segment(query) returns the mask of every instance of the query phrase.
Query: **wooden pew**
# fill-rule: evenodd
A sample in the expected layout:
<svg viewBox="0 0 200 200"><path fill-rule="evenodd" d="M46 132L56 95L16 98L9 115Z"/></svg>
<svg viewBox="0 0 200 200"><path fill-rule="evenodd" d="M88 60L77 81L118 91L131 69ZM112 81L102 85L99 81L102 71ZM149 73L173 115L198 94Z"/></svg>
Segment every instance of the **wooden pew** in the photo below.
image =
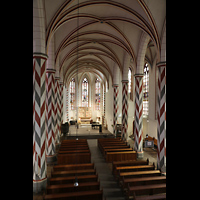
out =
<svg viewBox="0 0 200 200"><path fill-rule="evenodd" d="M107 152L106 155L106 162L120 161L127 160L136 160L137 157L136 152L137 151L130 151L126 152Z"/></svg>
<svg viewBox="0 0 200 200"><path fill-rule="evenodd" d="M94 167L94 163L84 163L80 164L72 164L68 165L70 164L66 165L56 165L53 167L53 171L62 171L66 170L67 172L67 170L82 169L93 169Z"/></svg>
<svg viewBox="0 0 200 200"><path fill-rule="evenodd" d="M74 147L68 146L70 147L60 147L59 149L60 151L71 150L75 150L73 149L80 150L86 150L90 148L87 146L82 146Z"/></svg>
<svg viewBox="0 0 200 200"><path fill-rule="evenodd" d="M57 163L60 164L72 164L83 163L87 163L91 162L91 153L84 153L68 154L60 154L58 153L57 159Z"/></svg>
<svg viewBox="0 0 200 200"><path fill-rule="evenodd" d="M88 145L68 145L66 146L60 146L60 149L58 150L63 149L82 149L86 148L89 149Z"/></svg>
<svg viewBox="0 0 200 200"><path fill-rule="evenodd" d="M128 146L126 142L125 144L123 141L115 140L117 141L104 141L102 142L98 141L98 146L101 152L103 153L104 152L104 148L107 147L112 148L110 147L118 146L127 147ZM130 145L129 146L130 148Z"/></svg>
<svg viewBox="0 0 200 200"><path fill-rule="evenodd" d="M140 171L151 170L155 170L155 165L153 162L153 165L144 165L132 166L128 166L116 167L116 171L119 173L121 172L125 172Z"/></svg>
<svg viewBox="0 0 200 200"><path fill-rule="evenodd" d="M117 152L124 151L122 152L129 151L133 151L133 148L113 148L115 149L111 148L113 149L104 149L104 157L105 157L107 152Z"/></svg>
<svg viewBox="0 0 200 200"><path fill-rule="evenodd" d="M125 148L128 147L126 144L118 144L118 143L114 143L114 144L105 144L101 146L99 148L101 152L104 153L104 149L106 149L106 148L113 148L114 147L115 148L119 147L119 148ZM119 146L120 146L120 147ZM130 147L130 146L129 146Z"/></svg>
<svg viewBox="0 0 200 200"><path fill-rule="evenodd" d="M123 189L127 188L129 183L129 186L147 185L153 184L166 183L166 176L153 176L151 177L147 177L131 178L123 178L123 183L122 185Z"/></svg>
<svg viewBox="0 0 200 200"><path fill-rule="evenodd" d="M74 183L75 177L76 176L71 176L69 177L61 177L51 178L49 179L50 185L65 184ZM98 181L98 175L79 175L81 176L77 176L78 180L79 183L84 182L91 182Z"/></svg>
<svg viewBox="0 0 200 200"><path fill-rule="evenodd" d="M69 176L82 175L92 174L96 174L96 170L94 169L78 169L80 170L74 169L76 170L62 171L52 172L52 177L65 177Z"/></svg>
<svg viewBox="0 0 200 200"><path fill-rule="evenodd" d="M121 161L115 161L111 164L113 164L113 169L112 167L113 171L114 176L115 175L117 174L116 167L125 166L132 166L143 165L147 165L149 164L149 160L147 159L146 161L140 160L142 161L136 160Z"/></svg>
<svg viewBox="0 0 200 200"><path fill-rule="evenodd" d="M65 193L51 194L45 195L44 199L47 200L60 200L64 199L75 200L79 199L86 200L102 200L103 198L103 190L93 190L89 191L83 191L75 192Z"/></svg>
<svg viewBox="0 0 200 200"><path fill-rule="evenodd" d="M81 141L77 142L76 140L65 141L65 142L61 144L61 148L58 153L57 160L58 158L58 165L54 166L51 175L52 176L49 180L49 183L46 190L46 194L44 199L49 199L54 200L63 199L78 200L76 199L91 200L103 200L103 193L100 189L100 184L98 181L98 176L96 173L96 169L94 169L94 163L91 163L91 154L86 140ZM76 178L78 179L78 187L74 185Z"/></svg>
<svg viewBox="0 0 200 200"><path fill-rule="evenodd" d="M128 172L122 172L119 174L120 180L123 180L123 178L132 178L141 177L156 176L161 176L161 174L160 170L147 170L149 171L144 171Z"/></svg>
<svg viewBox="0 0 200 200"><path fill-rule="evenodd" d="M135 192L134 195L134 200L165 200L166 198L166 193L153 195L147 196L135 196Z"/></svg>
<svg viewBox="0 0 200 200"><path fill-rule="evenodd" d="M69 150L61 151L60 149L58 153L61 154L73 154L76 153L74 154L81 153L90 153L90 150L89 149L85 150L86 149L82 150Z"/></svg>
<svg viewBox="0 0 200 200"><path fill-rule="evenodd" d="M100 182L82 182L84 183L79 183L79 186L77 187L74 186L74 183L66 184L53 185L47 186L46 191L47 189L47 194L59 193L68 192L74 192L94 190L99 190L100 188Z"/></svg>
<svg viewBox="0 0 200 200"><path fill-rule="evenodd" d="M110 146L110 145L102 147L103 150L109 149L122 148L130 148L130 145L127 145L129 146L122 144L124 145L120 145L116 146L117 145Z"/></svg>
<svg viewBox="0 0 200 200"><path fill-rule="evenodd" d="M132 196L136 195L134 196L147 195L152 195L162 193L166 193L166 183L161 183L163 184L157 184L147 185L133 186L129 186L128 184L128 197Z"/></svg>

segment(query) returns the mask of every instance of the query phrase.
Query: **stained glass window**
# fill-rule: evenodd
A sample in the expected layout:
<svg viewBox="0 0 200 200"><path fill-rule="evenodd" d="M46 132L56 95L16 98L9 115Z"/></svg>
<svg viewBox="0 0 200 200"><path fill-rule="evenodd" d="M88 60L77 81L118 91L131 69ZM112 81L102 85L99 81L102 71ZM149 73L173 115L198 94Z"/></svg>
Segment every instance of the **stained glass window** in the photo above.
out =
<svg viewBox="0 0 200 200"><path fill-rule="evenodd" d="M88 107L88 82L87 78L84 78L82 82L82 107Z"/></svg>
<svg viewBox="0 0 200 200"><path fill-rule="evenodd" d="M148 101L149 93L149 68L147 63L145 63L144 69L143 84L143 115L148 115L149 105Z"/></svg>
<svg viewBox="0 0 200 200"><path fill-rule="evenodd" d="M128 93L131 93L131 69L129 67L128 76L128 82L129 80L128 85Z"/></svg>
<svg viewBox="0 0 200 200"><path fill-rule="evenodd" d="M129 68L128 73L128 93L130 97L130 98L133 102L133 79L132 72L131 68Z"/></svg>
<svg viewBox="0 0 200 200"><path fill-rule="evenodd" d="M100 110L100 87L101 87L99 79L97 78L95 82L95 108L96 110Z"/></svg>
<svg viewBox="0 0 200 200"><path fill-rule="evenodd" d="M73 77L70 83L70 106L71 110L74 110L75 108L75 80Z"/></svg>

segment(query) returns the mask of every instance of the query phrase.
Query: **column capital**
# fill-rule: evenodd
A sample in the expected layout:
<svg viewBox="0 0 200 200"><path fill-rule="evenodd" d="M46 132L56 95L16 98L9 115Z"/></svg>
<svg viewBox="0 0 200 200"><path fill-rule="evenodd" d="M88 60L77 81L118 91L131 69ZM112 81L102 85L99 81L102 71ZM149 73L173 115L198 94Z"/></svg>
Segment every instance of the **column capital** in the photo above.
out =
<svg viewBox="0 0 200 200"><path fill-rule="evenodd" d="M164 62L160 62L155 65L158 67L166 67L166 61L162 61Z"/></svg>
<svg viewBox="0 0 200 200"><path fill-rule="evenodd" d="M60 81L59 84L62 85L63 85L63 81Z"/></svg>
<svg viewBox="0 0 200 200"><path fill-rule="evenodd" d="M128 83L130 81L128 80L123 80L120 82L124 83Z"/></svg>
<svg viewBox="0 0 200 200"><path fill-rule="evenodd" d="M57 81L60 80L60 77L55 77L56 82Z"/></svg>
<svg viewBox="0 0 200 200"><path fill-rule="evenodd" d="M113 84L112 87L119 87L119 85L117 84Z"/></svg>
<svg viewBox="0 0 200 200"><path fill-rule="evenodd" d="M33 52L33 58L41 58L46 60L48 57L48 55L40 52Z"/></svg>
<svg viewBox="0 0 200 200"><path fill-rule="evenodd" d="M143 77L145 75L143 74L134 74L135 77Z"/></svg>
<svg viewBox="0 0 200 200"><path fill-rule="evenodd" d="M48 69L47 67L46 72L47 73L55 73L57 71L54 69Z"/></svg>

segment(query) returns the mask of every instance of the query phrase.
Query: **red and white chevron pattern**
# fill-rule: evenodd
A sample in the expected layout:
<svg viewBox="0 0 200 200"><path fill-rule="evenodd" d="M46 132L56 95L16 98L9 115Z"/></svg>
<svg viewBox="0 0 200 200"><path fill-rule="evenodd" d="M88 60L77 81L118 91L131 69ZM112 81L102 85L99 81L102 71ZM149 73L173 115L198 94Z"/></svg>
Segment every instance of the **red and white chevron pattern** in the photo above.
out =
<svg viewBox="0 0 200 200"><path fill-rule="evenodd" d="M166 63L164 62L157 64L158 70L158 95L157 114L157 146L158 144L157 153L157 161L158 169L160 169L166 165Z"/></svg>
<svg viewBox="0 0 200 200"><path fill-rule="evenodd" d="M67 123L69 120L69 91L70 90L66 89L66 115Z"/></svg>
<svg viewBox="0 0 200 200"><path fill-rule="evenodd" d="M106 100L105 102L106 96L106 88L104 86L104 101L103 99L104 103L104 107L103 105L104 109L103 107L104 111L104 115L103 113L104 119L104 126L106 126L105 115L105 104Z"/></svg>
<svg viewBox="0 0 200 200"><path fill-rule="evenodd" d="M55 133L55 137L56 143L59 143L59 132L60 134L59 127L59 119L60 113L59 115L60 109L60 100L59 96L60 92L59 93L60 89L59 80L60 78L59 77L55 77L55 118L56 116L55 125L56 130Z"/></svg>
<svg viewBox="0 0 200 200"><path fill-rule="evenodd" d="M39 180L46 179L47 178L46 173L46 161L45 156L46 158L45 143L46 136L45 127L45 102L46 95L45 86L45 78L46 74L45 67L47 57L46 55L37 53L33 55L33 108L33 118L34 116L33 123L33 181L37 181Z"/></svg>
<svg viewBox="0 0 200 200"><path fill-rule="evenodd" d="M122 80L122 137L121 135L122 140L126 140L125 141L127 140L128 122L128 80Z"/></svg>
<svg viewBox="0 0 200 200"><path fill-rule="evenodd" d="M135 141L134 148L137 152L142 153L143 151L143 89L142 91L143 85L143 74L138 74L140 75L135 75L135 134L134 132Z"/></svg>
<svg viewBox="0 0 200 200"><path fill-rule="evenodd" d="M57 70L51 69L47 69L46 72L46 111L47 117L46 115L47 121L46 137L47 149L47 154L48 156L56 154L55 153L55 110L54 112L55 104L55 92L54 94L55 88L55 71Z"/></svg>
<svg viewBox="0 0 200 200"><path fill-rule="evenodd" d="M117 131L117 125L118 121L117 123L118 113L118 106L119 108L118 102L119 86L117 85L113 85L114 92L113 95L114 99L113 104L114 108L113 106L113 133L116 137Z"/></svg>
<svg viewBox="0 0 200 200"><path fill-rule="evenodd" d="M60 96L59 94L60 98L60 121L59 125L61 125L62 122L63 124L63 84L64 83L60 82ZM61 131L61 126L60 129Z"/></svg>

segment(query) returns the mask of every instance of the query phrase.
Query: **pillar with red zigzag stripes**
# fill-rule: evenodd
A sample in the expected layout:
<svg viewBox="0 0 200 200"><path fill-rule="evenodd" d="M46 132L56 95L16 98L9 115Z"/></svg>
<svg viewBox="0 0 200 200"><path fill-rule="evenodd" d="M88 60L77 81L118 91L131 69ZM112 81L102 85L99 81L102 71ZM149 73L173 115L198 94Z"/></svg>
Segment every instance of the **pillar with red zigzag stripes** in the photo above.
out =
<svg viewBox="0 0 200 200"><path fill-rule="evenodd" d="M55 77L55 130L56 128L55 133L55 139L56 143L60 143L60 124L59 126L60 120L60 86L59 82L60 78L59 77Z"/></svg>
<svg viewBox="0 0 200 200"><path fill-rule="evenodd" d="M47 179L46 153L45 149L46 141L46 130L45 132L46 127L45 116L46 108L45 104L46 104L45 98L46 100L45 79L46 73L45 64L46 66L47 55L42 53L34 53L33 56L33 185L37 184L38 187L45 188L46 183Z"/></svg>
<svg viewBox="0 0 200 200"><path fill-rule="evenodd" d="M134 138L135 136L134 150L137 151L137 157L139 158L143 158L143 74L135 74L135 121Z"/></svg>
<svg viewBox="0 0 200 200"><path fill-rule="evenodd" d="M46 136L46 141L47 147L46 151L47 155L47 162L51 162L55 160L56 147L55 146L55 106L55 71L57 70L51 69L46 69L46 117L47 121Z"/></svg>
<svg viewBox="0 0 200 200"><path fill-rule="evenodd" d="M157 113L157 167L162 170L165 166L166 168L166 62L161 62L157 64L158 70L158 94Z"/></svg>
<svg viewBox="0 0 200 200"><path fill-rule="evenodd" d="M61 123L63 123L63 82L60 82L60 96L59 94L60 98L60 121L59 126L60 124L60 131L61 129Z"/></svg>
<svg viewBox="0 0 200 200"><path fill-rule="evenodd" d="M117 123L118 115L118 109L119 105L118 104L118 100L119 88L118 84L114 84L113 87L114 91L113 95L114 99L113 104L113 133L116 138L117 130L117 125L118 121Z"/></svg>
<svg viewBox="0 0 200 200"><path fill-rule="evenodd" d="M69 120L69 91L67 86L66 91L66 119L68 123Z"/></svg>
<svg viewBox="0 0 200 200"><path fill-rule="evenodd" d="M127 136L128 132L127 134L128 128L128 80L122 80L122 137L121 135L122 140L127 141L127 138L128 134Z"/></svg>

